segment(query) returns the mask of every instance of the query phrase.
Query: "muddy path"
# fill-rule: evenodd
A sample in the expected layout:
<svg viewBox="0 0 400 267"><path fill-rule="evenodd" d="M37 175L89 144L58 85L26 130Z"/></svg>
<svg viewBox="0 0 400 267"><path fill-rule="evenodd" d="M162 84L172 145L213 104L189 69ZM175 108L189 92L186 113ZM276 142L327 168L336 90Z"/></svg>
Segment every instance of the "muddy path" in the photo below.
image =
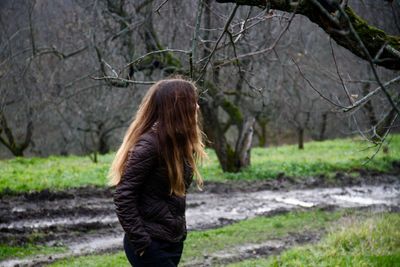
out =
<svg viewBox="0 0 400 267"><path fill-rule="evenodd" d="M12 245L18 245L30 242L52 246L65 246L69 248L68 252L50 256L36 256L25 259L7 260L0 262L0 266L35 266L47 263L62 258L118 250L122 249L122 230L115 215L111 190L91 188L86 188L53 193L48 191L31 194L12 196L3 196L0 200L0 240L4 243ZM296 186L304 189L292 189L292 183L284 178L273 181L249 183L247 187L244 182L228 184L208 183L204 192L193 192L187 196L187 209L186 213L188 230L210 229L257 216L270 215L300 209L302 210L319 207L330 209L343 208L357 208L368 207L381 210L398 211L400 204L400 179L398 175L387 175L363 184L335 187L314 187L315 182L301 186ZM258 251L281 251L277 248L267 247L268 243L263 250L259 247ZM292 240L286 240L282 249L296 243Z"/></svg>

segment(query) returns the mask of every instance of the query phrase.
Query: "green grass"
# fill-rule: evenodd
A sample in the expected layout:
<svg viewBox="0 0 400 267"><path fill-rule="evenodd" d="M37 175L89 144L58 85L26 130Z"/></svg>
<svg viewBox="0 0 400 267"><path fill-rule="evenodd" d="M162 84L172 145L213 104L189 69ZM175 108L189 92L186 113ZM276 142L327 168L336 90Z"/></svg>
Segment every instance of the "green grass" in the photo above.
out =
<svg viewBox="0 0 400 267"><path fill-rule="evenodd" d="M388 153L379 152L374 159L366 167L362 164L375 152L376 148L366 149L369 144L356 139L340 139L321 142L310 142L305 144L305 150L300 150L294 145L287 145L279 147L263 148L253 148L252 153L252 166L239 173L223 173L219 165L214 151L208 149L210 160L200 167L205 180L212 181L225 181L239 179L272 179L281 173L294 177L300 177L324 174L330 176L337 171L353 172L361 168L379 171L386 171L390 170L392 162L400 160L400 135L392 135ZM88 185L105 186L107 181L106 176L114 154L99 156L99 163L95 164L88 157L70 156L66 157L54 156L46 158L18 158L0 161L0 194L6 191L17 192L35 191L46 189L57 190Z"/></svg>
<svg viewBox="0 0 400 267"><path fill-rule="evenodd" d="M37 246L39 245L28 244L24 246L9 246L5 244L0 244L0 261L4 260L8 258L21 258L26 257L32 255L42 254L50 255L56 253L64 252L68 250L64 247L59 247Z"/></svg>
<svg viewBox="0 0 400 267"><path fill-rule="evenodd" d="M76 257L72 259L67 259L61 260L46 266L51 267L67 267L65 266L74 267L129 267L130 265L126 257L124 252L117 253L108 253L100 255L92 255L88 256Z"/></svg>
<svg viewBox="0 0 400 267"><path fill-rule="evenodd" d="M390 170L393 161L400 161L400 135L391 136L391 142L389 148L389 153L384 154L382 150L365 166L365 162L375 153L377 147L368 148L370 144L356 138L329 140L322 142L313 142L305 143L305 150L299 150L296 145L288 145L266 149L260 148L256 148L252 150L251 160L252 164L251 167L238 174L225 174L224 177L228 179L268 179L275 178L278 174L283 173L287 176L296 177L312 176L323 174L329 176L338 171L352 172L359 169L365 169L385 172Z"/></svg>
<svg viewBox="0 0 400 267"><path fill-rule="evenodd" d="M332 231L320 242L315 245L308 245L290 249L278 256L274 256L267 259L253 260L249 260L227 266L232 267L245 267L266 266L275 267L279 266L283 267L318 266L336 266L379 267L400 266L400 214L381 214L370 218L358 217L351 217L352 219L345 220L340 223L340 228Z"/></svg>
<svg viewBox="0 0 400 267"><path fill-rule="evenodd" d="M110 163L114 155L110 154L99 157L99 161L97 164L92 162L89 157L71 156L65 157L57 156L53 156L46 158L16 158L9 160L4 160L0 161L0 191L10 190L17 192L36 191L45 189L58 190L74 187L79 187L87 185L106 186L106 177Z"/></svg>
<svg viewBox="0 0 400 267"><path fill-rule="evenodd" d="M217 229L200 231L189 232L184 247L181 263L196 260L203 261L203 254L209 254L221 250L247 243L260 243L269 239L287 236L293 233L303 233L307 231L317 231L326 227L331 223L338 220L347 213L345 211L329 212L317 210L303 212L293 212L281 215L270 217L259 217L240 222ZM58 261L50 266L54 267L65 266L128 266L124 252L118 252L120 253L86 256Z"/></svg>
<svg viewBox="0 0 400 267"><path fill-rule="evenodd" d="M217 229L212 230L191 232L189 237L185 244L186 249L183 254L183 262L187 259L197 258L203 254L209 254L213 252L242 244L251 243L260 243L269 239L278 238L288 235L293 232L297 233L301 233L309 231L317 231L326 227L329 222L336 221L343 215L342 212L328 212L315 210L308 212L293 212L281 215L270 217L260 217L253 219L239 222L232 225Z"/></svg>

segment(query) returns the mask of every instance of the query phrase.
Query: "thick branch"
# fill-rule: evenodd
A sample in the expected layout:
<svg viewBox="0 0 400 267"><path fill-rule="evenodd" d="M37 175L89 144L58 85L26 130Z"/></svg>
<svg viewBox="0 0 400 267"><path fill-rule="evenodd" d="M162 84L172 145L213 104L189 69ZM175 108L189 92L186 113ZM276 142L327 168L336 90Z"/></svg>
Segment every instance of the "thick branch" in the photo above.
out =
<svg viewBox="0 0 400 267"><path fill-rule="evenodd" d="M231 2L239 5L260 6L287 12L294 12L305 16L318 25L340 45L361 58L368 59L356 38L350 32L346 17L337 15L341 12L336 12L340 7L329 6L329 11L325 5L336 1L314 0L285 1L283 0L217 0L217 2L224 3ZM388 69L400 70L400 36L393 36L385 33L385 32L370 25L353 11L350 7L346 7L345 11L350 21L361 40L365 45L370 55L374 56L378 54L383 45L387 44L385 49L381 53L380 58L374 63Z"/></svg>

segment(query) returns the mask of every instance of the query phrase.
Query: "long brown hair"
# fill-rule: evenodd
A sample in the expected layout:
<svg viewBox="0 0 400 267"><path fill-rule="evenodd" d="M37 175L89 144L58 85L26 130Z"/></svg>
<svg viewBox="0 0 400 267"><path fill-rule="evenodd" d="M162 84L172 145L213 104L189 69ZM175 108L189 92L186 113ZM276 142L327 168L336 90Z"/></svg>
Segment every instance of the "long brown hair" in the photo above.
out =
<svg viewBox="0 0 400 267"><path fill-rule="evenodd" d="M202 178L199 172L196 163L207 157L202 140L202 135L197 118L197 88L192 82L179 78L162 80L151 86L141 103L134 119L127 131L112 163L109 173L110 185L117 185L120 181L124 171L124 164L127 159L129 150L133 147L141 135L148 131L155 125L159 144L161 148L160 152L167 165L169 179L171 187L171 193L182 197L185 193L184 172L184 165L186 161L190 166L194 173L198 187L201 188L203 184Z"/></svg>

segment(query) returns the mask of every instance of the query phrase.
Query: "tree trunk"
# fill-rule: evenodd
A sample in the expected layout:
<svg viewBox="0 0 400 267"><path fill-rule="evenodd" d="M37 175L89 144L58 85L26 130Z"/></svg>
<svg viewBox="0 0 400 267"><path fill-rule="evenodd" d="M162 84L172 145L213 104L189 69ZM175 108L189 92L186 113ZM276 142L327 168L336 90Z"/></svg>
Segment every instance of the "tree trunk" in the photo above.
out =
<svg viewBox="0 0 400 267"><path fill-rule="evenodd" d="M267 128L268 120L258 116L256 119L256 121L259 127L259 129L258 129L254 127L254 132L256 135L258 139L258 146L261 147L267 147Z"/></svg>
<svg viewBox="0 0 400 267"><path fill-rule="evenodd" d="M106 154L110 152L110 148L107 141L107 136L103 135L100 135L99 138L98 151L100 155L102 155Z"/></svg>
<svg viewBox="0 0 400 267"><path fill-rule="evenodd" d="M300 149L304 149L304 129L300 127L296 130L298 130L298 148Z"/></svg>
<svg viewBox="0 0 400 267"><path fill-rule="evenodd" d="M321 141L325 140L325 135L327 122L328 112L326 112L322 114L321 128L320 131L319 135L318 140Z"/></svg>
<svg viewBox="0 0 400 267"><path fill-rule="evenodd" d="M248 167L250 164L250 156L253 133L253 128L255 120L254 117L246 117L241 124L237 125L239 129L239 135L236 141L235 149L229 144L226 138L225 133L220 121L218 120L217 107L214 106L213 100L199 101L203 117L207 119L207 123L203 123L203 129L211 143L210 144L215 151L223 171L226 172L240 172L244 167Z"/></svg>
<svg viewBox="0 0 400 267"><path fill-rule="evenodd" d="M89 154L89 156L93 163L98 163L97 151L93 151L93 155L91 154Z"/></svg>
<svg viewBox="0 0 400 267"><path fill-rule="evenodd" d="M30 117L26 126L26 130L25 137L23 141L19 143L15 140L14 135L11 128L8 125L8 123L4 113L0 112L0 143L2 143L14 156L18 157L22 157L24 156L24 152L29 145L32 141L33 129L33 123L31 119ZM4 132L5 137L2 136L3 132Z"/></svg>
<svg viewBox="0 0 400 267"><path fill-rule="evenodd" d="M237 140L235 154L235 159L237 163L236 167L239 170L243 169L242 168L250 166L251 147L252 143L253 135L254 131L253 129L255 121L255 117L249 116L244 121L240 130L238 139Z"/></svg>
<svg viewBox="0 0 400 267"><path fill-rule="evenodd" d="M217 116L216 112L217 108L213 105L214 103L212 99L206 100L199 99L199 104L201 108L201 111L203 118L207 118L207 123L203 123L203 129L207 136L209 141L210 141L209 145L214 149L219 161L224 172L233 170L233 164L232 164L234 156L234 152L232 148L228 143L225 136Z"/></svg>
<svg viewBox="0 0 400 267"><path fill-rule="evenodd" d="M378 124L378 121L375 115L374 107L373 106L371 100L370 100L366 102L364 106L363 106L369 121L370 127L373 127ZM370 84L367 84L363 86L363 96L366 96L369 92L369 90Z"/></svg>

